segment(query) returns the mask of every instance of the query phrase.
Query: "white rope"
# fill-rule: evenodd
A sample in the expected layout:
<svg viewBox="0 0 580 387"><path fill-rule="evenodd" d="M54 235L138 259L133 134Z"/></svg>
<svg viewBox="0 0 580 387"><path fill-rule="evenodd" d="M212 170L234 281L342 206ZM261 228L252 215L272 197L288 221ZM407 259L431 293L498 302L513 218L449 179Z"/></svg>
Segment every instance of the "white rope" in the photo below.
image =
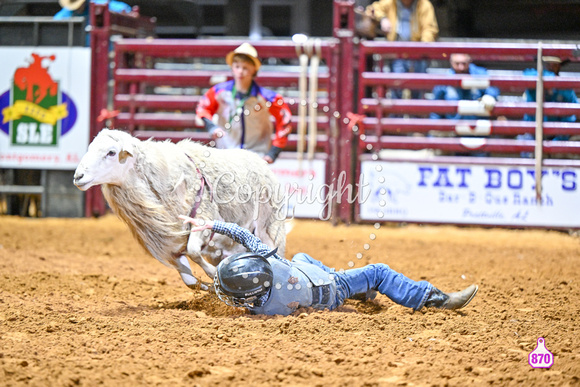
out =
<svg viewBox="0 0 580 387"><path fill-rule="evenodd" d="M538 42L537 67L536 98L536 113L535 118L536 122L535 137L535 169L536 191L536 197L538 205L541 205L542 183L543 146L543 109L544 95L543 74L542 51L542 43Z"/></svg>
<svg viewBox="0 0 580 387"><path fill-rule="evenodd" d="M309 109L308 156L308 160L313 160L316 149L317 141L317 109L318 105L317 101L318 87L318 76L321 53L321 40L316 38L312 44L313 50L312 56L310 60L310 67L309 102L310 102Z"/></svg>
<svg viewBox="0 0 580 387"><path fill-rule="evenodd" d="M302 49L303 44L296 44L296 51L299 58L300 71L299 84L299 95L298 118L298 123L297 132L298 136L297 147L297 158L299 162L299 169L301 169L301 162L303 159L303 155L305 147L306 125L307 101L307 82L308 60L308 56Z"/></svg>

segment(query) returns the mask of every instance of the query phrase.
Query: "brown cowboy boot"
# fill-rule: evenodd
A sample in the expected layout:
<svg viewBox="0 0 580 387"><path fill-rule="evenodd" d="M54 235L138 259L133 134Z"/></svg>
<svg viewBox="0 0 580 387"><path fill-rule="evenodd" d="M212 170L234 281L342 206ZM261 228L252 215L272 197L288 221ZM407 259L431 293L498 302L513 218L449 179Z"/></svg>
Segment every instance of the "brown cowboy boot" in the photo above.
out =
<svg viewBox="0 0 580 387"><path fill-rule="evenodd" d="M454 310L464 308L475 296L478 290L478 285L471 285L462 291L451 293L445 293L434 287L425 303L425 307L433 307L441 309L447 309Z"/></svg>

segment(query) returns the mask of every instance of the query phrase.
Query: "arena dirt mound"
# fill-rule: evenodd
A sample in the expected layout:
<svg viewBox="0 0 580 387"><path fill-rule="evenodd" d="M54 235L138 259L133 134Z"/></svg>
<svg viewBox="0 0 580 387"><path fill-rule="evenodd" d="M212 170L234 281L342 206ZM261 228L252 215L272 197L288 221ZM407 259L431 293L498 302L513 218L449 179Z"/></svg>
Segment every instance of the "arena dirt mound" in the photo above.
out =
<svg viewBox="0 0 580 387"><path fill-rule="evenodd" d="M247 314L245 309L231 307L226 305L214 294L203 292L195 293L192 298L188 300L177 301L159 304L157 307L167 309L177 309L195 311L201 312L196 315L204 317L207 316L217 317L236 316Z"/></svg>
<svg viewBox="0 0 580 387"><path fill-rule="evenodd" d="M292 386L493 385L578 385L580 373L580 326L577 316L580 304L580 238L554 231L408 226L404 227L363 225L332 227L329 223L296 220L288 239L288 256L304 251L337 269L361 266L368 263L383 262L414 279L426 279L445 291L456 291L476 282L480 292L468 307L458 312L428 310L415 312L397 305L380 294L373 302L349 301L337 311L299 310L291 316L253 316L220 303L216 297L186 288L176 271L157 262L136 244L125 225L111 215L98 219L34 219L0 217L0 385L86 385L127 386L143 385L202 386ZM528 364L528 354L534 349L538 338L545 337L547 347L554 355L554 365L549 369L532 369ZM196 274L208 280L197 267Z"/></svg>

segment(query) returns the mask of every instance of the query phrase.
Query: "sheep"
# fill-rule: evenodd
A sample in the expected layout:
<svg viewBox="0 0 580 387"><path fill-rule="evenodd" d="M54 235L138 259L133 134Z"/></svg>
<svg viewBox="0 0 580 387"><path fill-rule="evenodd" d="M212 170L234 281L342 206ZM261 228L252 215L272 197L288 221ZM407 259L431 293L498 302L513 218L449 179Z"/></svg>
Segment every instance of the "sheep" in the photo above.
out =
<svg viewBox="0 0 580 387"><path fill-rule="evenodd" d="M169 141L140 140L123 131L103 129L92 141L76 169L73 182L81 190L85 191L93 186L100 185L105 199L115 214L126 223L136 239L154 258L178 271L185 284L190 288L208 290L208 285L192 275L187 256L200 266L213 281L217 264L225 257L238 252L244 252L245 248L226 237L209 231L189 233L190 226L184 225L177 217L182 214L206 220L213 219L236 223L250 230L266 244L278 248L278 254L284 255L286 233L285 228L283 199L277 179L267 166L266 162L254 153L242 149L230 150L215 149L186 139L175 144Z"/></svg>

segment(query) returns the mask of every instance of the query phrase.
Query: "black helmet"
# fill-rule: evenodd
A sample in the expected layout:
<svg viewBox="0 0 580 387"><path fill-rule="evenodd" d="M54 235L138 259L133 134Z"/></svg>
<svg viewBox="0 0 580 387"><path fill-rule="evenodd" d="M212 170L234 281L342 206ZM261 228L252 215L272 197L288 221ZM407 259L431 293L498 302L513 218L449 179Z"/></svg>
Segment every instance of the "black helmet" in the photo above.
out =
<svg viewBox="0 0 580 387"><path fill-rule="evenodd" d="M269 291L273 280L273 272L271 267L266 258L256 253L247 252L235 254L225 259L218 265L214 279L214 286L216 293L220 299L228 305L239 307L252 307L254 302Z"/></svg>

